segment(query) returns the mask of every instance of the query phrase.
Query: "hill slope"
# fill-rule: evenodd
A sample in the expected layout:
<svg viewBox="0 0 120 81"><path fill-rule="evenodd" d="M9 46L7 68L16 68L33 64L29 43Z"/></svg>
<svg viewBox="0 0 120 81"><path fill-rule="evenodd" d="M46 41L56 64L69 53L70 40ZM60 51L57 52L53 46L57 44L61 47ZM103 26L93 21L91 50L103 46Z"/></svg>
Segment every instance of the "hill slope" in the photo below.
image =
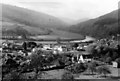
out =
<svg viewBox="0 0 120 81"><path fill-rule="evenodd" d="M108 37L112 35L120 34L120 23L118 23L118 21L120 18L120 16L117 14L120 13L120 10L116 10L112 12L107 14L94 19L91 19L87 21L80 23L76 25L71 26L68 30L72 32L76 32L84 35L87 35L99 38Z"/></svg>
<svg viewBox="0 0 120 81"><path fill-rule="evenodd" d="M47 39L48 36L55 37L60 37L58 38L68 37L72 39L73 38L79 39L84 38L81 35L68 32L66 34L62 34L66 31L62 31L58 32L59 30L56 28L63 28L68 26L68 25L59 19L55 17L42 13L34 11L19 7L9 5L1 4L2 6L2 17L1 15L2 19L1 22L2 22L1 26L0 26L2 30L1 30L3 35L12 35L10 34L15 35L34 35L38 36L38 35L42 36L42 35L46 36Z"/></svg>
<svg viewBox="0 0 120 81"><path fill-rule="evenodd" d="M7 20L13 22L18 22L18 23L27 25L37 27L63 27L67 25L59 19L55 17L49 15L34 11L18 7L15 6L5 5L2 4L2 18L3 20Z"/></svg>
<svg viewBox="0 0 120 81"><path fill-rule="evenodd" d="M48 30L52 28L66 27L68 25L59 19L55 17L42 13L38 12L23 8L9 5L1 4L0 5L1 7L2 5L2 13L0 13L0 19L2 19L1 22L2 22L2 26L1 26L3 30L2 32L8 32L9 29L12 33L14 33L10 30L16 30L18 27L24 30L29 32L29 34L48 34L52 31ZM4 31L5 28L8 31Z"/></svg>

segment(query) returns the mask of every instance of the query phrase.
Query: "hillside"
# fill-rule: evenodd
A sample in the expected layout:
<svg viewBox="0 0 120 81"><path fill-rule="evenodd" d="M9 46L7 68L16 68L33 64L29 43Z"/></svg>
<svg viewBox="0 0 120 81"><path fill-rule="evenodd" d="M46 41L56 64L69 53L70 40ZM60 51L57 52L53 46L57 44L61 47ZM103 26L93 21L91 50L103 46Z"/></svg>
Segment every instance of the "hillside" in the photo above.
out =
<svg viewBox="0 0 120 81"><path fill-rule="evenodd" d="M19 7L9 5L1 4L2 6L2 20L0 20L2 22L1 26L0 26L2 30L1 30L3 35L30 35L28 36L34 35L39 36L46 35L46 39L49 36L53 37L57 37L61 38L65 37L81 39L82 37L81 35L68 32L64 35L63 33L66 31L62 31L58 32L59 31L58 28L63 28L68 27L68 24L67 24L58 18L42 13L27 9Z"/></svg>
<svg viewBox="0 0 120 81"><path fill-rule="evenodd" d="M89 18L85 18L77 20L66 18L62 18L61 20L69 24L70 25L74 25L79 23L82 22L89 20ZM69 27L69 26L68 25L68 27Z"/></svg>
<svg viewBox="0 0 120 81"><path fill-rule="evenodd" d="M13 6L2 4L1 3L2 7L2 17L0 17L1 18L3 19L1 20L3 25L2 26L3 28L8 30L9 29L10 31L18 28L19 27L20 27L26 31L30 32L30 34L47 34L49 33L49 29L54 28L62 27L66 27L68 25L59 19L55 17L42 13L34 11L19 7ZM3 32L5 32L4 30Z"/></svg>
<svg viewBox="0 0 120 81"><path fill-rule="evenodd" d="M67 26L66 23L65 23L59 19L55 17L42 13L30 10L27 9L14 6L7 5L3 4L5 5L2 4L2 19L5 20L13 22L18 22L18 23L30 26L37 27L49 27L47 28L52 27L62 27Z"/></svg>
<svg viewBox="0 0 120 81"><path fill-rule="evenodd" d="M1 5L2 5L2 16L1 14L2 18L1 16L2 20L1 19L2 23L2 28L5 29L10 30L10 31L19 28L17 27L21 28L20 27L26 31L30 32L30 34L46 34L50 33L50 30L48 29L60 27L65 27L68 25L59 19L55 17L42 13L30 10L27 9L14 6L6 5L4 4L0 4ZM7 31L2 31L5 32Z"/></svg>
<svg viewBox="0 0 120 81"><path fill-rule="evenodd" d="M80 34L92 36L98 38L108 37L112 35L120 34L120 25L118 25L118 21L120 18L118 14L120 11L120 10L116 10L112 12L99 17L94 19L91 19L87 21L80 23L76 25L72 25L68 30L67 28L68 31L80 33Z"/></svg>

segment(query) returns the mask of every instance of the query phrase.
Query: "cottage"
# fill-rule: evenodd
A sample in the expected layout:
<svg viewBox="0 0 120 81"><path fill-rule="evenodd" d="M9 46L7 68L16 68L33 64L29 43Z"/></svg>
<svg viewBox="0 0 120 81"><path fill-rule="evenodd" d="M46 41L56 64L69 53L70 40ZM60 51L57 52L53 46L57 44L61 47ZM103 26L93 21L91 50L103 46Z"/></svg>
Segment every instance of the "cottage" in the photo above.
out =
<svg viewBox="0 0 120 81"><path fill-rule="evenodd" d="M14 35L2 35L2 38L5 39L22 39L22 36Z"/></svg>
<svg viewBox="0 0 120 81"><path fill-rule="evenodd" d="M45 45L44 44L43 49L48 50L52 50L51 46L49 45Z"/></svg>
<svg viewBox="0 0 120 81"><path fill-rule="evenodd" d="M120 68L120 64L114 61L113 60L112 64L114 68Z"/></svg>

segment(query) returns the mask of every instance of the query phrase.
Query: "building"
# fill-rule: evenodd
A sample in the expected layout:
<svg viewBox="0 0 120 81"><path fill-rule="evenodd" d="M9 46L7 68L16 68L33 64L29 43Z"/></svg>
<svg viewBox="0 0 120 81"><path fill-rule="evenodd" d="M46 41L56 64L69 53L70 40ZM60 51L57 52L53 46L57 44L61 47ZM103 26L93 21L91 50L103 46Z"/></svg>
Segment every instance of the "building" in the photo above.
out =
<svg viewBox="0 0 120 81"><path fill-rule="evenodd" d="M70 41L70 43L92 43L97 39L95 39L91 37L86 36L86 38L82 40L78 40Z"/></svg>
<svg viewBox="0 0 120 81"><path fill-rule="evenodd" d="M0 38L5 39L22 39L22 36L20 36L13 34L9 34L5 35L2 35Z"/></svg>
<svg viewBox="0 0 120 81"><path fill-rule="evenodd" d="M120 68L120 64L116 62L112 62L113 67L116 68Z"/></svg>

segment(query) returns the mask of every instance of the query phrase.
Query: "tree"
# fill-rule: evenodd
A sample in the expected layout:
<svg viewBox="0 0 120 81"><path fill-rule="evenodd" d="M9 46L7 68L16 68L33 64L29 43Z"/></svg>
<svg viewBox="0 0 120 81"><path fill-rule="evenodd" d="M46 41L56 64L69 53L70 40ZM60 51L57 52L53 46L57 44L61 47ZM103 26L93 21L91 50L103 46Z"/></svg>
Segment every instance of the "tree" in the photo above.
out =
<svg viewBox="0 0 120 81"><path fill-rule="evenodd" d="M77 64L73 64L67 67L66 66L66 70L71 72L74 73L80 73L86 70L86 68L84 64L82 63L75 63Z"/></svg>
<svg viewBox="0 0 120 81"><path fill-rule="evenodd" d="M61 43L61 39L58 37L56 40L56 41L59 45Z"/></svg>
<svg viewBox="0 0 120 81"><path fill-rule="evenodd" d="M93 75L95 71L96 73L96 69L97 63L95 61L88 64L88 69Z"/></svg>
<svg viewBox="0 0 120 81"><path fill-rule="evenodd" d="M67 71L62 75L62 79L67 79L74 80L74 77L72 73L68 71Z"/></svg>
<svg viewBox="0 0 120 81"><path fill-rule="evenodd" d="M115 61L120 64L120 57L115 60Z"/></svg>
<svg viewBox="0 0 120 81"><path fill-rule="evenodd" d="M85 71L86 68L85 67L83 64L84 63L80 63L78 64L74 64L76 65L72 68L74 68L74 72L76 73L80 73L84 71Z"/></svg>
<svg viewBox="0 0 120 81"><path fill-rule="evenodd" d="M21 78L22 74L20 73L15 71L11 71L13 72L9 72L11 73L4 78L4 79L8 79L6 80L10 81L8 80L13 81L21 81L22 77Z"/></svg>
<svg viewBox="0 0 120 81"><path fill-rule="evenodd" d="M26 52L27 49L27 43L25 41L22 46Z"/></svg>
<svg viewBox="0 0 120 81"><path fill-rule="evenodd" d="M27 39L27 35L24 33L22 33L22 37L24 41L25 40Z"/></svg>
<svg viewBox="0 0 120 81"><path fill-rule="evenodd" d="M106 66L100 66L97 68L97 72L100 74L101 74L105 75L103 76L106 77L106 75L111 73L110 69Z"/></svg>
<svg viewBox="0 0 120 81"><path fill-rule="evenodd" d="M80 45L77 43L75 43L75 45L74 43L72 47L76 48Z"/></svg>
<svg viewBox="0 0 120 81"><path fill-rule="evenodd" d="M119 53L115 52L113 52L112 59L114 60L119 57Z"/></svg>
<svg viewBox="0 0 120 81"><path fill-rule="evenodd" d="M120 53L120 45L117 45L118 53Z"/></svg>
<svg viewBox="0 0 120 81"><path fill-rule="evenodd" d="M106 57L110 57L111 55L110 51L109 53L108 51L105 56Z"/></svg>
<svg viewBox="0 0 120 81"><path fill-rule="evenodd" d="M96 45L91 45L87 47L87 51L93 55L95 57L96 57L98 53L96 47Z"/></svg>
<svg viewBox="0 0 120 81"><path fill-rule="evenodd" d="M107 57L106 59L106 63L111 63L112 62L112 58L111 57Z"/></svg>
<svg viewBox="0 0 120 81"><path fill-rule="evenodd" d="M41 69L44 65L45 64L44 59L41 55L35 54L34 53L31 57L31 61L29 67L33 69L35 73L35 77L33 78L37 79L39 77L37 76L43 73L40 71Z"/></svg>
<svg viewBox="0 0 120 81"><path fill-rule="evenodd" d="M65 59L61 58L58 58L59 64L62 66L66 65L65 64Z"/></svg>

